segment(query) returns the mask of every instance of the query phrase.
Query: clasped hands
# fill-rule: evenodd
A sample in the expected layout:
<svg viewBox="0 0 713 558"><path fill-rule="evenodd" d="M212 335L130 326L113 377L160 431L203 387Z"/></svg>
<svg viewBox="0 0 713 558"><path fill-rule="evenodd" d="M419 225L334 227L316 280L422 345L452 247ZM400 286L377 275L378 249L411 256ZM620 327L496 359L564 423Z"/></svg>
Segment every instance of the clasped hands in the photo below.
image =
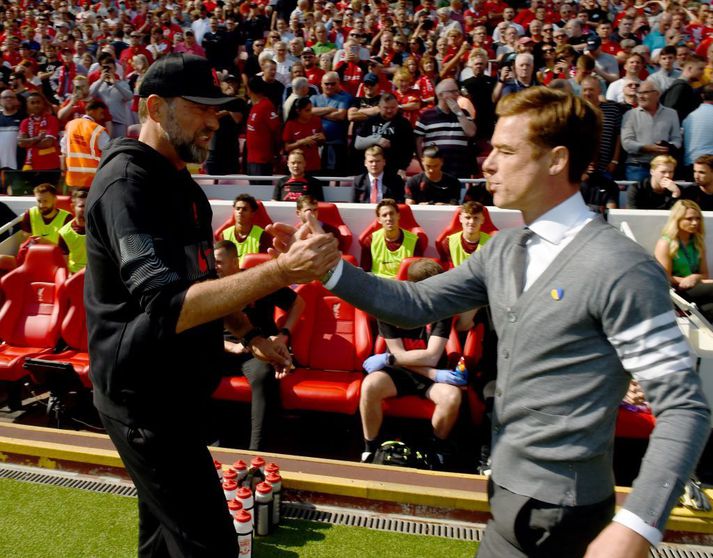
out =
<svg viewBox="0 0 713 558"><path fill-rule="evenodd" d="M275 258L279 269L286 279L287 284L304 283L319 279L338 264L341 258L341 253L338 248L338 241L334 236L325 232L312 214L308 214L307 221L298 228L282 223L269 224L266 228L267 232L273 236L273 247L269 249L270 255Z"/></svg>

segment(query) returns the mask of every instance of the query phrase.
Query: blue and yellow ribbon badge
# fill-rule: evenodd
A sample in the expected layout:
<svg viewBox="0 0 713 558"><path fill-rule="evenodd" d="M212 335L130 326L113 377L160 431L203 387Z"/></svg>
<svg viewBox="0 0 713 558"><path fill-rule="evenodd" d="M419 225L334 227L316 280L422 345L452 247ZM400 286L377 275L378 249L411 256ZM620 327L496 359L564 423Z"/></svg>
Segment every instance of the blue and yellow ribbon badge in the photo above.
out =
<svg viewBox="0 0 713 558"><path fill-rule="evenodd" d="M564 290L560 288L556 288L558 289L553 289L550 291L550 295L553 300L558 301L562 300L562 299L564 295Z"/></svg>

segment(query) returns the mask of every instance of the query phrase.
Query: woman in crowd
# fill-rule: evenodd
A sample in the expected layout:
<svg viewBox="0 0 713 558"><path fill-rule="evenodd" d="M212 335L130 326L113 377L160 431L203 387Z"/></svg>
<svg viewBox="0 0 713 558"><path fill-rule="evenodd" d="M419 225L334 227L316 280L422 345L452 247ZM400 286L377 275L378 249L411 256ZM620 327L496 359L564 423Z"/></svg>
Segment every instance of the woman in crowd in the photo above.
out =
<svg viewBox="0 0 713 558"><path fill-rule="evenodd" d="M548 85L555 78L557 73L555 69L556 63L556 50L554 46L546 45L542 47L541 51L543 59L543 66L537 71L537 78L538 82L544 85Z"/></svg>
<svg viewBox="0 0 713 558"><path fill-rule="evenodd" d="M413 78L410 72L405 68L400 68L394 75L393 82L395 87L394 92L400 108L404 117L414 126L419 117L421 104L419 91L413 87Z"/></svg>
<svg viewBox="0 0 713 558"><path fill-rule="evenodd" d="M662 235L655 246L655 257L664 268L677 292L688 301L696 303L709 321L713 321L713 280L709 279L706 255L704 222L700 208L696 203L690 200L679 200L672 208L667 222L662 231Z"/></svg>
<svg viewBox="0 0 713 558"><path fill-rule="evenodd" d="M427 54L420 59L420 76L416 79L415 88L419 91L422 104L422 109L431 108L435 105L435 87L439 81L438 76L438 65L435 58Z"/></svg>
<svg viewBox="0 0 713 558"><path fill-rule="evenodd" d="M303 153L305 161L305 172L312 173L318 171L321 167L319 147L325 140L320 117L313 115L312 110L313 106L309 97L301 97L296 100L291 107L288 119L283 129L282 139L285 146L285 150L288 154L297 148Z"/></svg>

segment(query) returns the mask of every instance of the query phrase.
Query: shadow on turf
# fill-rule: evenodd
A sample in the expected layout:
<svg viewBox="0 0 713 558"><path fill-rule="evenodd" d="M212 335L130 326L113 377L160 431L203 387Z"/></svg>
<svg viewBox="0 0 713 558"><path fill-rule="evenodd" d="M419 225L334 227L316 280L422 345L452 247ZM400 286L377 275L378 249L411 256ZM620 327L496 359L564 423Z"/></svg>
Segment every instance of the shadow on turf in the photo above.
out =
<svg viewBox="0 0 713 558"><path fill-rule="evenodd" d="M255 554L263 558L288 558L299 557L300 553L285 547L297 548L302 547L309 542L317 542L325 540L324 531L331 529L330 525L298 520L288 520L283 523L271 534L267 537L256 538L254 544Z"/></svg>

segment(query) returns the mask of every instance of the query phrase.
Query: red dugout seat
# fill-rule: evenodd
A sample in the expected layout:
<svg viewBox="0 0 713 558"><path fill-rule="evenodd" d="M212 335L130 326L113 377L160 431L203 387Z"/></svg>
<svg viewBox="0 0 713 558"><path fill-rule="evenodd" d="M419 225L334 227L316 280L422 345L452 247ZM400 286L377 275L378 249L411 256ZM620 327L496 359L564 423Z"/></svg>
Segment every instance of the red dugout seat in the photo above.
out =
<svg viewBox="0 0 713 558"><path fill-rule="evenodd" d="M51 351L58 342L62 315L60 301L60 294L67 276L67 271L64 256L57 246L46 244L37 244L29 247L25 261L17 268L0 279L0 287L6 297L0 311L0 338L4 341L0 347L0 380L15 382L28 374L22 367L25 358Z"/></svg>
<svg viewBox="0 0 713 558"><path fill-rule="evenodd" d="M264 228L268 225L273 223L262 202L263 201L257 200L258 208L254 215L254 224ZM235 225L235 221L231 210L231 217L223 223L216 231L214 235L215 240L221 240L223 231L228 228Z"/></svg>
<svg viewBox="0 0 713 558"><path fill-rule="evenodd" d="M60 331L62 340L66 343L67 347L59 353L43 354L38 360L70 365L84 388L91 389L92 385L89 375L88 339L83 291L85 271L83 270L69 277L60 294L60 303L64 311Z"/></svg>
<svg viewBox="0 0 713 558"><path fill-rule="evenodd" d="M639 412L628 409L624 407L620 407L618 411L615 433L616 437L627 438L648 439L655 425L655 418L650 410L641 411Z"/></svg>
<svg viewBox="0 0 713 558"><path fill-rule="evenodd" d="M417 222L409 205L405 204L398 204L400 216L400 228L407 230L417 235L419 240L419 244L423 247L424 251L428 244L428 237L423 229ZM363 247L368 236L372 234L381 227L377 219L374 219L370 225L359 235L359 244Z"/></svg>
<svg viewBox="0 0 713 558"><path fill-rule="evenodd" d="M298 287L298 291L305 300L307 306L292 334L292 347L298 368L279 383L283 408L354 414L358 406L362 377L361 367L363 360L372 353L373 339L366 314L333 295L317 282Z"/></svg>
<svg viewBox="0 0 713 558"><path fill-rule="evenodd" d="M443 263L448 261L447 255L442 249L441 244L445 241L447 237L462 230L462 226L459 218L461 209L459 206L454 213L448 226L440 233L436 239L436 248ZM487 206L483 208L484 221L481 227L481 231L488 234L491 234L499 230L493 223L488 211Z"/></svg>

